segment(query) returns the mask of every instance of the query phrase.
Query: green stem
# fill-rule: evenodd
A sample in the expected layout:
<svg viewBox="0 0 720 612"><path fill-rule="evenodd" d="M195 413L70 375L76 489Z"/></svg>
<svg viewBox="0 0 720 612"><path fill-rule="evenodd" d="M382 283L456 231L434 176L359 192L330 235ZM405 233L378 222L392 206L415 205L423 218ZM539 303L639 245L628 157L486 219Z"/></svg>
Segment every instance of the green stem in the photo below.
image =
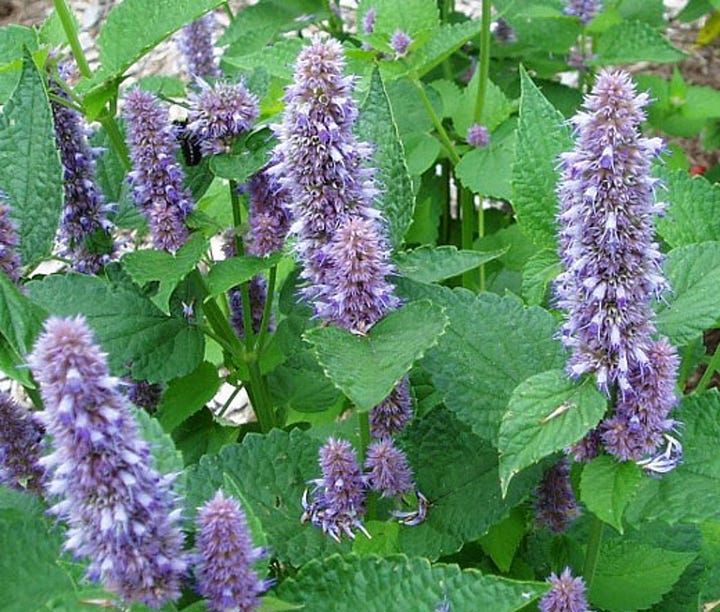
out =
<svg viewBox="0 0 720 612"><path fill-rule="evenodd" d="M706 390L711 380L713 375L717 372L720 367L720 343L718 345L695 389L695 393L701 393Z"/></svg>
<svg viewBox="0 0 720 612"><path fill-rule="evenodd" d="M54 0L54 6L62 25L64 31L81 74L84 78L91 78L92 72L80 42L71 11L65 0Z"/></svg>
<svg viewBox="0 0 720 612"><path fill-rule="evenodd" d="M235 20L235 16L232 10L228 1L224 1L226 2L223 2L223 7L231 22L231 23Z"/></svg>
<svg viewBox="0 0 720 612"><path fill-rule="evenodd" d="M129 150L120 130L114 117L109 114L103 114L98 119L105 131L110 141L111 146L115 150L124 169L127 172L131 170L132 166L129 155Z"/></svg>
<svg viewBox="0 0 720 612"><path fill-rule="evenodd" d="M600 547L602 540L604 525L603 521L596 517L593 517L590 529L590 533L587 546L585 560L583 570L583 575L588 591L590 590L593 580L598 560Z"/></svg>
<svg viewBox="0 0 720 612"><path fill-rule="evenodd" d="M478 216L478 239L483 238L485 234L485 217L484 213L483 200L481 196L477 212ZM485 267L482 263L479 268L479 290L484 292L485 288Z"/></svg>
<svg viewBox="0 0 720 612"><path fill-rule="evenodd" d="M428 113L442 143L454 165L460 161L460 157L456 151L454 146L425 92L424 88L417 76L413 76L411 80L417 91Z"/></svg>
<svg viewBox="0 0 720 612"><path fill-rule="evenodd" d="M489 72L490 48L491 0L482 0L481 32L479 66L479 79L473 114L474 123L480 123L484 107L486 96Z"/></svg>
<svg viewBox="0 0 720 612"><path fill-rule="evenodd" d="M250 378L252 393L253 408L262 432L267 433L275 426L272 408L272 404L264 379L261 374L257 361L254 360L249 363Z"/></svg>
<svg viewBox="0 0 720 612"><path fill-rule="evenodd" d="M256 345L256 350L259 356L262 353L268 332L274 294L277 276L277 266L273 266L270 270L269 274L267 291L261 326Z"/></svg>
<svg viewBox="0 0 720 612"><path fill-rule="evenodd" d="M229 186L233 218L234 228L234 236L236 255L241 257L244 253L244 246L240 232L240 229L242 225L242 214L240 200L237 191L238 183L234 180L229 180Z"/></svg>
<svg viewBox="0 0 720 612"><path fill-rule="evenodd" d="M251 303L249 292L249 283L245 282L240 285L241 301L243 310L242 314L245 340L246 351L251 352L254 346L255 336L252 326ZM242 223L242 215L240 201L237 191L237 184L235 180L230 180L229 184L234 226L235 225L234 238L236 254L241 257L244 253L244 246L240 230Z"/></svg>
<svg viewBox="0 0 720 612"><path fill-rule="evenodd" d="M360 443L360 462L364 463L366 455L366 451L371 439L369 417L369 411L359 411L357 412Z"/></svg>
<svg viewBox="0 0 720 612"><path fill-rule="evenodd" d="M458 197L461 210L461 244L463 249L468 250L473 250L473 245L475 222L475 215L474 198L473 193L466 189L462 188L458 185ZM471 289L474 283L474 270L463 273L463 288Z"/></svg>
<svg viewBox="0 0 720 612"><path fill-rule="evenodd" d="M241 386L236 386L220 410L218 411L217 415L220 419L223 417L229 408L232 402L238 394L243 387Z"/></svg>

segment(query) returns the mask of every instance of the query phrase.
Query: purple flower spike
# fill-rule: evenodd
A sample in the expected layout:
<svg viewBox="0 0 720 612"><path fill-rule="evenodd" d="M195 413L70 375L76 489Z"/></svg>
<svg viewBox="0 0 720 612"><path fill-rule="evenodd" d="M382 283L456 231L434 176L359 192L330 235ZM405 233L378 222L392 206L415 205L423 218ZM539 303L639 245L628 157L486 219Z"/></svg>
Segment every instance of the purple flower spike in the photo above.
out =
<svg viewBox="0 0 720 612"><path fill-rule="evenodd" d="M669 413L678 401L675 386L679 362L676 351L664 337L652 344L648 352L648 363L646 367L632 372L631 381L631 390L619 399L615 407L615 415L601 423L602 436L605 448L620 460L641 460L644 456L654 454L665 438L665 434L675 429L676 422L669 418Z"/></svg>
<svg viewBox="0 0 720 612"><path fill-rule="evenodd" d="M220 71L214 59L213 36L216 23L215 15L211 12L194 22L184 27L180 36L179 46L186 62L190 75L203 78L220 77Z"/></svg>
<svg viewBox="0 0 720 612"><path fill-rule="evenodd" d="M392 35L390 43L391 48L395 51L398 56L404 56L407 52L410 45L412 44L413 40L410 36L398 28Z"/></svg>
<svg viewBox="0 0 720 612"><path fill-rule="evenodd" d="M19 245L19 238L17 228L14 222L10 217L10 207L7 203L7 197L4 193L0 191L0 272L6 274L10 280L17 284L20 280L21 274L21 261L17 249Z"/></svg>
<svg viewBox="0 0 720 612"><path fill-rule="evenodd" d="M155 412L162 399L164 389L162 385L158 383L150 383L146 381L138 381L130 380L127 395L129 401L136 406L142 408L151 413Z"/></svg>
<svg viewBox="0 0 720 612"><path fill-rule="evenodd" d="M602 2L599 0L568 0L567 5L564 10L565 14L572 16L578 17L583 25L587 25L600 11L602 8Z"/></svg>
<svg viewBox="0 0 720 612"><path fill-rule="evenodd" d="M118 382L109 376L105 355L96 344L84 319L49 317L29 359L32 370L40 385L45 411L40 414L54 445L54 452L40 461L48 470L47 494L60 499L50 511L69 524L65 549L89 561L87 576L128 602L135 601L157 608L179 597L182 578L186 571L180 511L170 487L174 476L163 476L153 469L149 447L140 437L126 401L116 388Z"/></svg>
<svg viewBox="0 0 720 612"><path fill-rule="evenodd" d="M466 139L468 144L474 147L481 148L487 147L490 141L490 133L486 127L477 123L473 123L468 130Z"/></svg>
<svg viewBox="0 0 720 612"><path fill-rule="evenodd" d="M369 489L379 492L382 497L393 497L409 493L415 489L412 472L405 453L396 447L391 438L386 438L373 442L367 447L365 465L365 469L369 471L367 478Z"/></svg>
<svg viewBox="0 0 720 612"><path fill-rule="evenodd" d="M541 599L538 605L540 612L588 612L589 609L585 594L585 583L581 577L573 578L569 568L566 567L559 577L553 572L547 581L552 584L552 588Z"/></svg>
<svg viewBox="0 0 720 612"><path fill-rule="evenodd" d="M395 387L384 401L372 409L370 417L371 436L380 439L391 436L402 431L413 415L409 379L405 376Z"/></svg>
<svg viewBox="0 0 720 612"><path fill-rule="evenodd" d="M589 462L600 454L602 447L601 442L602 442L600 429L596 428L587 433L581 440L574 444L566 451L575 461L582 462Z"/></svg>
<svg viewBox="0 0 720 612"><path fill-rule="evenodd" d="M82 115L76 111L56 101L51 101L57 143L64 170L64 191L65 201L60 225L59 236L63 254L71 259L73 269L81 273L96 274L111 260L115 246L110 234L112 226L107 217L108 207L96 180L95 152L90 148ZM52 93L62 99L69 100L68 94L51 78L49 85ZM105 243L104 249L92 244L93 240L98 244ZM61 73L68 73L67 69L60 67Z"/></svg>
<svg viewBox="0 0 720 612"><path fill-rule="evenodd" d="M249 183L249 232L245 239L247 254L264 257L276 252L282 251L291 223L288 194L266 168L253 176Z"/></svg>
<svg viewBox="0 0 720 612"><path fill-rule="evenodd" d="M155 248L175 252L183 245L190 235L184 221L193 206L191 194L183 185L184 173L175 156L179 147L166 109L161 106L154 95L136 88L126 95L127 138L134 170L130 174L134 200L148 220Z"/></svg>
<svg viewBox="0 0 720 612"><path fill-rule="evenodd" d="M540 526L548 528L555 534L559 534L565 531L569 526L580 514L580 509L578 505L570 483L570 468L567 460L562 460L547 471L535 492L536 498L534 503L537 521Z"/></svg>
<svg viewBox="0 0 720 612"><path fill-rule="evenodd" d="M0 392L0 483L12 488L23 489L40 493L42 486L44 471L39 462L42 450L43 429L33 414L20 407L14 400L4 393Z"/></svg>
<svg viewBox="0 0 720 612"><path fill-rule="evenodd" d="M251 612L258 609L261 603L259 595L269 588L270 583L259 578L252 565L264 556L263 548L254 548L245 514L237 501L231 497L226 497L219 490L213 499L207 502L199 509L197 519L198 533L196 545L198 551L195 571L199 592L207 601L208 610L215 612L228 612L232 610L240 612Z"/></svg>
<svg viewBox="0 0 720 612"><path fill-rule="evenodd" d="M603 70L598 76L593 92L585 98L585 109L573 118L577 136L575 149L561 157L562 177L557 190L560 201L559 230L560 254L564 267L555 284L558 306L568 312L562 331L562 340L573 352L567 369L572 377L593 372L598 387L608 395L616 383L621 396L632 390L634 372L647 370L654 329L651 301L659 296L667 285L661 271L662 258L653 239L653 215L662 211L663 205L653 203L657 180L650 177L650 162L663 148L660 140L640 137L639 129L648 100L647 94L637 94L628 73Z"/></svg>
<svg viewBox="0 0 720 612"><path fill-rule="evenodd" d="M189 134L199 143L201 151L204 155L210 155L227 152L234 138L245 132L249 131L259 114L258 98L248 91L243 83L232 84L221 82L210 85L199 79L200 91L190 96L190 108L187 129Z"/></svg>
<svg viewBox="0 0 720 612"><path fill-rule="evenodd" d="M330 437L319 453L319 461L323 477L312 481L314 488L311 494L312 500L308 501L307 491L303 501L304 513L302 519L322 528L323 532L339 542L344 534L353 540L355 536L353 529L358 529L368 536L361 519L365 511L365 500L366 496L365 481L358 465L356 454L349 442Z"/></svg>
<svg viewBox="0 0 720 612"><path fill-rule="evenodd" d="M362 34L372 34L374 31L376 15L376 11L374 7L370 7L367 11L364 16L362 22Z"/></svg>
<svg viewBox="0 0 720 612"><path fill-rule="evenodd" d="M250 302L251 317L253 332L257 334L260 330L267 296L266 282L262 276L256 276L251 279L248 286L248 290ZM243 308L241 291L239 287L234 287L228 293L231 324L239 338L245 338L245 327L243 313ZM273 326L269 324L269 330L272 331Z"/></svg>

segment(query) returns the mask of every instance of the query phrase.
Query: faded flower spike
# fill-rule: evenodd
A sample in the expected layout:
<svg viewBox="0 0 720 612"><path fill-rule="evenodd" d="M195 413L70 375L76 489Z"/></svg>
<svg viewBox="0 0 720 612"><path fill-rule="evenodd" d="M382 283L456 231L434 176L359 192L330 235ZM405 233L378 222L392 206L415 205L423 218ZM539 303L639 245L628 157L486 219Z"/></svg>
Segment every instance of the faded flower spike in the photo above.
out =
<svg viewBox="0 0 720 612"><path fill-rule="evenodd" d="M56 139L64 171L64 207L60 223L59 238L63 254L71 259L73 269L81 273L94 274L99 272L112 257L115 247L111 234L112 225L107 218L108 208L101 190L97 183L95 162L96 152L91 149L87 141L86 129L82 114L52 99L51 104L53 114ZM51 92L61 99L70 100L68 95L52 78L49 83ZM60 70L62 77L70 71L61 66Z"/></svg>
<svg viewBox="0 0 720 612"><path fill-rule="evenodd" d="M564 532L574 520L578 518L581 512L572 489L570 481L570 467L567 460L562 460L546 472L542 481L534 493L536 497L534 503L537 521L540 526L545 527L557 535Z"/></svg>
<svg viewBox="0 0 720 612"><path fill-rule="evenodd" d="M602 9L602 2L599 0L567 0L567 4L564 10L565 14L572 16L578 17L580 21L583 25L587 25Z"/></svg>
<svg viewBox="0 0 720 612"><path fill-rule="evenodd" d="M648 370L652 335L655 331L651 301L659 296L667 285L661 271L661 256L653 239L653 215L662 211L664 205L653 203L657 180L650 177L650 162L663 149L661 140L643 138L638 131L649 98L645 93L637 94L629 75L625 72L604 70L598 76L593 92L585 98L585 109L573 118L577 136L576 149L561 156L562 177L557 190L560 202L559 229L560 254L564 268L555 284L558 306L568 312L562 330L562 341L573 350L567 369L573 378L587 372L594 374L598 387L607 394L616 383L622 395L631 390L635 374Z"/></svg>
<svg viewBox="0 0 720 612"><path fill-rule="evenodd" d="M43 429L33 414L19 406L13 399L3 392L0 392L0 483L12 488L25 489L39 493L41 491L44 471L39 462L42 451Z"/></svg>
<svg viewBox="0 0 720 612"><path fill-rule="evenodd" d="M184 57L190 75L203 78L220 77L220 71L214 58L213 38L216 22L215 14L210 12L198 20L184 27L181 33L179 44L180 49Z"/></svg>
<svg viewBox="0 0 720 612"><path fill-rule="evenodd" d="M490 139L490 133L486 127L477 123L473 123L468 130L466 139L468 144L474 147L481 148L488 146Z"/></svg>
<svg viewBox="0 0 720 612"><path fill-rule="evenodd" d="M151 413L155 412L161 401L164 389L160 383L152 383L142 380L141 381L129 380L129 386L127 392L127 396L130 402L136 406L144 409Z"/></svg>
<svg viewBox="0 0 720 612"><path fill-rule="evenodd" d="M179 146L166 108L162 107L154 95L139 89L135 89L126 95L125 117L127 121L127 139L134 170L129 175L135 202L148 220L155 248L175 252L183 245L190 235L184 222L193 206L191 194L183 185L184 173L175 156Z"/></svg>
<svg viewBox="0 0 720 612"><path fill-rule="evenodd" d="M379 492L382 497L393 497L411 492L415 489L412 472L405 453L395 446L391 438L386 438L368 444L366 453L365 468L368 472L367 477L367 483L370 489Z"/></svg>
<svg viewBox="0 0 720 612"><path fill-rule="evenodd" d="M573 578L569 568L566 567L559 577L553 572L546 582L551 583L552 587L541 599L538 605L540 612L589 612L588 604L585 593L585 585L584 581L581 577Z"/></svg>
<svg viewBox="0 0 720 612"><path fill-rule="evenodd" d="M260 579L252 565L264 556L264 549L254 547L252 541L245 514L237 501L231 497L225 497L222 491L218 491L213 499L208 501L199 509L197 518L198 534L196 542L197 556L195 571L199 593L207 600L207 608L213 612L251 612L259 608L261 601L259 596L270 587L270 582Z"/></svg>
<svg viewBox="0 0 720 612"><path fill-rule="evenodd" d="M199 144L202 154L209 155L227 152L234 138L249 130L259 113L258 98L249 92L244 83L232 84L221 82L211 85L198 78L199 92L190 95L190 108L188 119L187 131Z"/></svg>
<svg viewBox="0 0 720 612"><path fill-rule="evenodd" d="M21 274L21 261L17 249L19 245L19 238L16 225L10 217L10 207L7 202L7 196L0 190L0 272L6 274L10 280L17 284L20 280Z"/></svg>
<svg viewBox="0 0 720 612"><path fill-rule="evenodd" d="M409 379L407 375L397 384L386 399L378 405L374 407L370 413L370 421L371 435L375 438L381 439L385 437L390 437L402 431L413 416Z"/></svg>
<svg viewBox="0 0 720 612"><path fill-rule="evenodd" d="M412 44L413 40L410 36L398 28L393 34L390 41L391 48L395 51L398 56L404 56L407 52L410 45Z"/></svg>
<svg viewBox="0 0 720 612"><path fill-rule="evenodd" d="M50 511L68 524L65 549L89 561L87 576L128 602L135 601L157 608L179 597L182 578L186 571L180 511L170 487L173 477L160 475L153 467L149 447L140 437L126 401L117 389L117 381L109 375L105 356L96 344L84 319L50 317L28 361L40 385L45 411L40 414L54 445L54 452L40 461L48 470L47 494L60 499Z"/></svg>
<svg viewBox="0 0 720 612"><path fill-rule="evenodd" d="M355 536L353 530L358 529L370 538L362 523L362 517L365 511L365 501L366 495L365 480L358 465L356 454L349 442L331 437L319 451L319 463L323 474L322 478L311 481L314 486L309 500L307 490L303 500L304 513L302 518L303 522L309 520L338 542L344 534L352 540Z"/></svg>

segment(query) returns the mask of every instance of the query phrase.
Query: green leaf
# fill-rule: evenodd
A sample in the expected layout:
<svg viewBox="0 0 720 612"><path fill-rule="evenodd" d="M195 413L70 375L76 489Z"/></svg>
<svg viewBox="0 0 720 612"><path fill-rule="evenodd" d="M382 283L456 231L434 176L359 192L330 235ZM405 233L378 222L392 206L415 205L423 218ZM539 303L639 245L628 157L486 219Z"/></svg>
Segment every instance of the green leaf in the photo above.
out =
<svg viewBox="0 0 720 612"><path fill-rule="evenodd" d="M184 376L172 380L163 394L162 400L158 408L157 419L167 433L171 432L179 425L192 415L201 409L214 397L221 384L217 369L214 365L204 361L192 372Z"/></svg>
<svg viewBox="0 0 720 612"><path fill-rule="evenodd" d="M222 63L237 71L251 71L257 68L265 68L270 76L276 77L291 82L296 57L306 43L297 38L282 39L270 46L263 47L260 51L245 55L224 56Z"/></svg>
<svg viewBox="0 0 720 612"><path fill-rule="evenodd" d="M43 520L37 515L30 516L24 515L13 520L0 516L0 582L3 586L2 593L2 608L4 612L33 612L41 610L53 599L64 594L72 593L74 589L72 582L65 572L59 567L57 561L62 546L62 535L56 530L50 531Z"/></svg>
<svg viewBox="0 0 720 612"><path fill-rule="evenodd" d="M195 266L207 249L208 244L200 234L196 234L174 254L154 249L145 249L128 253L122 258L123 266L132 279L141 287L150 282L159 281L159 289L153 300L162 311L168 312L170 296L179 283Z"/></svg>
<svg viewBox="0 0 720 612"><path fill-rule="evenodd" d="M491 528L488 533L481 537L479 542L484 552L491 557L496 566L505 574L509 571L518 548L526 533L526 526L525 513L519 508L514 508L506 519Z"/></svg>
<svg viewBox="0 0 720 612"><path fill-rule="evenodd" d="M557 253L553 250L547 249L543 249L532 255L523 268L522 287L522 296L529 305L541 305L544 303L548 287L550 284L561 271L561 267Z"/></svg>
<svg viewBox="0 0 720 612"><path fill-rule="evenodd" d="M132 286L112 285L99 278L83 275L70 274L66 276L50 276L41 281L33 281L27 285L32 299L53 314L64 316L83 314L94 331L108 356L111 371L117 375L131 374L134 379L152 382L166 381L186 374L194 370L202 360L204 352L204 337L199 328L188 323L184 318L165 315L154 304L134 290Z"/></svg>
<svg viewBox="0 0 720 612"><path fill-rule="evenodd" d="M684 346L695 338L699 338L704 330L713 326L720 316L720 302L717 298L717 288L720 283L720 242L703 242L673 249L667 256L664 265L664 271L672 290L666 301L660 302L657 309L657 325L660 332L668 337L674 345Z"/></svg>
<svg viewBox="0 0 720 612"><path fill-rule="evenodd" d="M458 97L455 109L446 109L446 113L453 121L456 131L464 139L468 130L475 122L473 117L475 100L477 93L479 77L479 71L475 71L473 77ZM486 96L480 121L491 132L507 120L513 110L513 106L499 87L488 79Z"/></svg>
<svg viewBox="0 0 720 612"><path fill-rule="evenodd" d="M363 557L335 555L323 560L315 560L301 568L297 575L284 581L278 588L280 598L304 604L306 610L332 610L336 612L354 612L360 609L367 612L405 612L411 610L435 610L447 600L452 610L491 610L495 612L510 612L521 609L547 591L548 586L542 583L514 581L490 575L484 575L474 569L462 570L456 565L435 564L431 566L428 560L397 555L390 557Z"/></svg>
<svg viewBox="0 0 720 612"><path fill-rule="evenodd" d="M431 372L436 389L444 394L446 405L480 437L495 444L501 421L511 395L516 386L531 376L551 368L563 368L566 357L559 343L553 339L557 325L551 313L537 307L525 308L519 299L486 293L477 296L465 290L452 290L441 287L401 281L398 285L403 295L415 299L430 298L435 304L445 307L450 324L436 347L429 351L422 364Z"/></svg>
<svg viewBox="0 0 720 612"><path fill-rule="evenodd" d="M406 0L401 11L397 10L397 4L392 0L362 0L358 8L359 24L370 6L375 9L375 16L373 34L385 36L388 40L398 28L415 39L424 32L430 31L438 27L439 19L437 4L432 0Z"/></svg>
<svg viewBox="0 0 720 612"><path fill-rule="evenodd" d="M0 332L7 340L12 348L21 355L25 355L31 352L35 340L42 327L42 323L45 317L45 312L24 295L8 278L5 274L0 273Z"/></svg>
<svg viewBox="0 0 720 612"><path fill-rule="evenodd" d="M546 466L538 465L524 471L513 480L505 498L501 495L497 453L493 445L474 434L454 415L445 408L437 408L424 418L413 421L400 440L413 469L418 487L431 503L426 521L419 525L401 529L399 549L409 554L424 556L433 559L456 552L466 543L474 541L507 516L511 509L524 500L537 485ZM468 512L468 508L482 508L482 512Z"/></svg>
<svg viewBox="0 0 720 612"><path fill-rule="evenodd" d="M492 135L489 145L483 148L474 148L463 156L456 168L456 175L465 187L480 195L511 201L513 196L511 189L512 171L517 137L515 131L508 131L504 136L499 131Z"/></svg>
<svg viewBox="0 0 720 612"><path fill-rule="evenodd" d="M702 176L693 177L683 171L677 171L668 174L666 178L667 194L666 198L669 204L666 214L658 219L656 224L658 232L671 247L678 247L708 241L720 241L720 185L711 183Z"/></svg>
<svg viewBox="0 0 720 612"><path fill-rule="evenodd" d="M52 114L42 78L29 54L25 54L22 75L17 87L4 107L0 116L0 184L8 197L13 219L17 222L20 239L20 252L23 264L27 265L35 263L49 255L52 249L63 203L63 177L59 154L56 146Z"/></svg>
<svg viewBox="0 0 720 612"><path fill-rule="evenodd" d="M608 540L601 547L596 570L589 591L590 602L595 606L614 612L645 609L660 601L662 595L668 592L686 568L696 556L696 553L679 552L655 548L641 543L617 540Z"/></svg>
<svg viewBox="0 0 720 612"><path fill-rule="evenodd" d="M522 89L518 135L513 168L512 185L514 196L512 200L522 230L538 246L552 249L556 248L556 227L555 218L557 207L555 189L559 176L556 169L559 153L572 149L573 143L563 117L545 98L532 81L525 70L521 70L521 83Z"/></svg>
<svg viewBox="0 0 720 612"><path fill-rule="evenodd" d="M427 283L437 283L474 269L501 256L507 249L485 252L462 250L458 250L455 246L447 245L436 247L426 245L416 249L397 253L394 258L398 274L418 282Z"/></svg>
<svg viewBox="0 0 720 612"><path fill-rule="evenodd" d="M426 43L421 46L417 51L410 54L409 61L415 73L421 77L443 62L466 43L480 34L481 30L481 24L479 20L469 20L463 23L455 24L445 24L433 31Z"/></svg>
<svg viewBox="0 0 720 612"><path fill-rule="evenodd" d="M640 484L642 476L639 467L633 462L618 462L612 457L603 454L585 466L582 473L580 488L580 496L583 503L600 519L614 527L618 532L623 533L623 524L622 520L625 509L635 495Z"/></svg>
<svg viewBox="0 0 720 612"><path fill-rule="evenodd" d="M33 53L38 47L37 35L32 29L19 25L11 24L0 29L0 104L4 104L10 97L20 78L23 65L23 55L25 47Z"/></svg>
<svg viewBox="0 0 720 612"><path fill-rule="evenodd" d="M324 327L308 331L305 335L313 346L316 355L327 376L360 410L369 410L384 400L417 360L431 347L436 344L439 337L443 334L447 321L442 309L426 301L406 305L391 313L374 325L367 334L362 336L334 327Z"/></svg>
<svg viewBox="0 0 720 612"><path fill-rule="evenodd" d="M606 398L595 389L593 382L587 379L580 384L570 380L564 370L550 370L530 377L517 386L510 397L508 408L503 417L498 438L498 449L500 457L500 476L504 494L510 481L519 471L556 451L566 448L580 439L600 422L606 410L607 404Z"/></svg>
<svg viewBox="0 0 720 612"><path fill-rule="evenodd" d="M373 144L373 165L377 170L376 178L379 184L380 195L378 205L388 223L388 231L391 244L395 250L401 245L406 232L412 221L415 207L415 197L405 157L404 149L390 103L379 70L375 69L372 74L370 89L364 102L361 107L356 131L360 138Z"/></svg>
<svg viewBox="0 0 720 612"><path fill-rule="evenodd" d="M645 61L660 63L681 61L686 54L674 46L656 30L647 24L639 21L623 20L622 22L612 27L598 38L596 51L599 58L588 63L597 65L624 64Z"/></svg>
<svg viewBox="0 0 720 612"><path fill-rule="evenodd" d="M240 284L248 281L261 272L279 263L282 258L282 253L274 253L267 257L259 257L249 256L235 257L215 263L208 273L207 278L209 297L215 297Z"/></svg>
<svg viewBox="0 0 720 612"><path fill-rule="evenodd" d="M685 396L682 401L682 409L676 414L682 421L681 439L683 446L683 460L675 470L659 479L643 479L639 492L627 511L627 519L634 524L640 521L660 520L670 523L701 523L708 520L720 520L720 451L716 442L720 437L720 396L716 389L702 394Z"/></svg>
<svg viewBox="0 0 720 612"><path fill-rule="evenodd" d="M162 474L176 474L181 476L180 481L175 480L173 487L176 492L183 493L185 485L184 465L181 453L177 450L172 438L164 431L157 419L152 417L145 411L141 409L134 409L133 414L142 437L149 445L153 461L153 468Z"/></svg>
<svg viewBox="0 0 720 612"><path fill-rule="evenodd" d="M214 495L217 489L224 485L226 473L236 482L246 502L260 522L267 537L273 556L284 562L299 566L315 558L321 558L339 550L349 551L349 543L338 544L322 533L322 530L309 524L302 525L299 520L303 512L301 501L304 490L308 487L307 481L320 475L318 464L318 452L321 442L296 429L289 433L276 429L264 436L250 433L241 443L226 446L215 456L204 456L197 465L188 469L187 507L191 513Z"/></svg>
<svg viewBox="0 0 720 612"><path fill-rule="evenodd" d="M98 45L100 49L100 62L102 67L94 81L122 74L128 68L146 53L174 32L220 5L222 0L155 0L151 3L144 0L125 0L111 10L98 36Z"/></svg>

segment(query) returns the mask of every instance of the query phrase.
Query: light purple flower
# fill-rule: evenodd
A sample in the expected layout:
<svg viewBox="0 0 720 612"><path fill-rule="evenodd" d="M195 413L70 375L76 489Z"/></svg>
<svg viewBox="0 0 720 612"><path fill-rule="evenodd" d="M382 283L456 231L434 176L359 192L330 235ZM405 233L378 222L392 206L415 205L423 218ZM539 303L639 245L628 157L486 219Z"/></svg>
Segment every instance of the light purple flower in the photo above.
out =
<svg viewBox="0 0 720 612"><path fill-rule="evenodd" d="M309 499L306 491L303 501L304 512L303 521L310 521L315 525L322 528L323 532L339 542L344 534L354 540L354 529L358 529L367 535L362 520L365 510L366 489L365 480L359 467L356 454L349 442L331 437L319 451L319 463L323 474L322 478L311 481L314 486Z"/></svg>
<svg viewBox="0 0 720 612"><path fill-rule="evenodd" d="M395 51L398 56L404 56L407 52L410 45L412 44L413 40L410 36L398 28L392 35L390 43L391 48Z"/></svg>
<svg viewBox="0 0 720 612"><path fill-rule="evenodd" d="M107 218L108 207L96 179L95 151L91 149L87 141L87 130L81 113L52 99L51 104L54 120L55 134L64 171L64 207L60 224L59 237L63 254L71 259L73 270L93 275L98 272L111 260L115 247L111 234L112 225ZM50 91L59 98L69 100L68 94L51 78L49 82ZM67 74L69 69L60 67L61 74Z"/></svg>
<svg viewBox="0 0 720 612"><path fill-rule="evenodd" d="M366 12L363 17L362 24L362 34L373 34L374 30L376 15L376 10L374 7L370 7Z"/></svg>
<svg viewBox="0 0 720 612"><path fill-rule="evenodd" d="M221 82L210 85L198 78L199 91L190 95L190 106L187 130L199 145L202 153L208 155L227 152L234 139L241 134L250 130L259 113L259 105L257 97L249 91L243 82L233 84Z"/></svg>
<svg viewBox="0 0 720 612"><path fill-rule="evenodd" d="M233 497L225 497L222 491L218 491L213 499L208 501L198 510L197 521L198 533L196 542L197 556L195 571L199 592L207 601L208 610L215 612L251 612L259 608L261 601L259 595L269 588L271 582L260 579L252 565L265 556L263 548L254 548L244 511Z"/></svg>
<svg viewBox="0 0 720 612"><path fill-rule="evenodd" d="M117 390L117 381L109 375L105 355L96 344L84 319L50 317L28 360L40 385L45 410L40 414L54 445L54 452L40 461L48 470L47 494L60 499L50 511L68 524L65 549L89 561L87 576L128 602L137 601L156 608L179 597L182 578L186 571L180 511L170 487L174 476L162 476L153 468L149 447L140 437L126 400Z"/></svg>
<svg viewBox="0 0 720 612"><path fill-rule="evenodd" d="M558 189L560 204L559 225L560 254L564 268L555 284L558 306L568 313L561 333L564 344L573 350L567 370L575 378L586 372L594 374L598 387L608 394L616 383L622 395L632 389L631 373L648 369L651 337L655 330L651 301L659 296L667 285L661 271L662 258L653 237L653 215L663 210L663 205L654 203L654 192L658 181L650 177L650 162L663 149L661 140L642 138L638 128L645 116L642 109L649 101L647 94L637 94L628 73L604 70L599 73L593 92L584 99L585 110L573 117L577 138L575 149L561 157L562 176Z"/></svg>
<svg viewBox="0 0 720 612"><path fill-rule="evenodd" d="M585 594L585 583L581 577L573 578L569 568L566 567L559 577L554 573L546 580L552 584L552 588L541 599L538 605L540 612L589 612L588 603Z"/></svg>
<svg viewBox="0 0 720 612"><path fill-rule="evenodd" d="M12 488L23 489L39 493L42 489L44 470L39 463L43 447L42 442L43 430L35 415L19 406L13 399L3 392L0 392L0 483Z"/></svg>
<svg viewBox="0 0 720 612"><path fill-rule="evenodd" d="M367 477L367 484L371 490L379 492L382 497L393 497L411 492L415 489L411 467L404 452L396 447L391 438L385 438L369 444L366 451L365 468L368 472Z"/></svg>
<svg viewBox="0 0 720 612"><path fill-rule="evenodd" d="M254 276L248 284L248 290L250 305L252 327L255 334L259 333L261 327L267 295L267 290L265 281L262 276ZM239 286L230 289L228 293L229 299L230 321L238 337L245 338L245 324L243 314L242 294ZM272 331L273 325L269 324L268 329Z"/></svg>
<svg viewBox="0 0 720 612"><path fill-rule="evenodd" d="M565 14L572 16L578 17L583 25L587 25L600 11L602 8L602 2L599 0L567 0L567 4L564 10Z"/></svg>
<svg viewBox="0 0 720 612"><path fill-rule="evenodd" d="M409 380L407 375L397 384L385 400L373 408L370 414L370 421L371 435L376 438L390 437L402 431L413 416Z"/></svg>
<svg viewBox="0 0 720 612"><path fill-rule="evenodd" d="M0 191L0 272L6 274L10 280L17 284L20 280L21 274L21 262L19 254L17 250L19 245L19 238L16 225L10 216L10 207L7 201L7 197L4 193Z"/></svg>
<svg viewBox="0 0 720 612"><path fill-rule="evenodd" d="M247 254L263 257L282 250L290 228L291 220L289 208L290 203L288 194L280 185L274 176L269 173L266 167L250 179L248 186L249 198L249 231L245 238Z"/></svg>
<svg viewBox="0 0 720 612"><path fill-rule="evenodd" d="M148 220L155 248L175 252L183 245L190 235L184 222L193 206L191 194L184 186L184 173L175 156L179 146L166 108L161 105L153 94L135 88L126 95L125 117L127 121L127 138L134 170L129 175L135 202Z"/></svg>
<svg viewBox="0 0 720 612"><path fill-rule="evenodd" d="M184 27L179 40L179 46L184 57L190 75L204 78L219 77L220 71L214 58L213 38L216 22L215 14L210 12L198 20Z"/></svg>
<svg viewBox="0 0 720 612"><path fill-rule="evenodd" d="M579 441L569 447L566 451L569 456L573 457L574 460L580 462L589 462L600 454L602 450L602 440L599 428L595 428L589 432Z"/></svg>
<svg viewBox="0 0 720 612"><path fill-rule="evenodd" d="M536 519L539 525L547 528L557 535L564 532L575 519L579 517L581 512L576 500L570 481L570 467L568 461L563 459L547 471L535 492L534 504L536 512Z"/></svg>
<svg viewBox="0 0 720 612"><path fill-rule="evenodd" d="M473 123L468 130L466 138L468 144L474 147L479 148L487 147L490 141L490 132L486 127L478 123Z"/></svg>

